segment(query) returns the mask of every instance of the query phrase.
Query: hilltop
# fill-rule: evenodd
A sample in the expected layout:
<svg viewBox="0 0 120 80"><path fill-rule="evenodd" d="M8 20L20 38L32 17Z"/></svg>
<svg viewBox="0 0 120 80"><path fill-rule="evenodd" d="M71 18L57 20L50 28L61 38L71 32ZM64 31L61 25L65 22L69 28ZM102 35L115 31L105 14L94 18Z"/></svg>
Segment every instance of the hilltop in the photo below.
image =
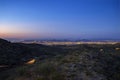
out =
<svg viewBox="0 0 120 80"><path fill-rule="evenodd" d="M47 46L39 44L30 44L16 43L12 43L5 40L1 39L0 44L2 44L0 47L0 60L1 64L7 64L12 65L19 64L19 66L14 67L4 71L0 72L0 79L3 80L120 80L120 45L119 43L115 44L89 44L69 45L57 45ZM34 62L35 59L36 61L36 63L35 64L27 65L20 65L20 63L23 63L32 58Z"/></svg>
<svg viewBox="0 0 120 80"><path fill-rule="evenodd" d="M23 64L27 61L33 58L38 57L44 58L44 56L45 56L49 53L49 55L55 55L53 54L57 51L54 50L58 50L56 48L52 47L50 47L38 44L31 44L17 43L12 43L6 40L2 39L0 39L0 65L16 65ZM48 52L44 49L48 49L48 51L50 50L52 51L53 49L53 52L54 53Z"/></svg>

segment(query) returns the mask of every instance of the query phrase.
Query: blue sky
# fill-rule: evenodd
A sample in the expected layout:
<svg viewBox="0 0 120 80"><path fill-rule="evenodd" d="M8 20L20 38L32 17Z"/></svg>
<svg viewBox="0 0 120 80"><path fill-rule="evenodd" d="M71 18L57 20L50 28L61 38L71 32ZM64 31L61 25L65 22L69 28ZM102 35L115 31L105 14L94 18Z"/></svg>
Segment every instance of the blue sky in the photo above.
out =
<svg viewBox="0 0 120 80"><path fill-rule="evenodd" d="M37 38L45 38L71 39L120 39L120 1L118 0L0 0L0 37L11 38Z"/></svg>

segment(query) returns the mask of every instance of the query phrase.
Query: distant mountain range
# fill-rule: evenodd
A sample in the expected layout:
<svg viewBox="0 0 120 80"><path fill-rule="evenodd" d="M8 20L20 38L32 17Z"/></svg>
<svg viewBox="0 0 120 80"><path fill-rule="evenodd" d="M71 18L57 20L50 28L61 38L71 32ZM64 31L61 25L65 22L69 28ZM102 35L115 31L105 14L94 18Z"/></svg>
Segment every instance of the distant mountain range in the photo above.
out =
<svg viewBox="0 0 120 80"><path fill-rule="evenodd" d="M25 42L23 41L28 42L36 42L45 41L58 42L109 42L107 41L116 42L120 42L120 39L73 39L75 40L71 39L19 39L11 38L7 38L9 39L5 39L12 42Z"/></svg>

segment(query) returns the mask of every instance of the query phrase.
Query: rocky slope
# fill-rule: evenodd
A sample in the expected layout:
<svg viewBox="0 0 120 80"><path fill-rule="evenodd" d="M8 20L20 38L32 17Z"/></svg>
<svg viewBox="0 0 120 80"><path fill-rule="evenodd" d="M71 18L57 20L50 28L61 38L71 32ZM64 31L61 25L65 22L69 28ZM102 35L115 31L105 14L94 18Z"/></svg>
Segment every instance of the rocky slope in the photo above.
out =
<svg viewBox="0 0 120 80"><path fill-rule="evenodd" d="M21 54L25 56L23 56L16 59L20 59L26 56L32 55L33 56L37 56L38 58L36 63L31 65L23 65L19 67L14 68L1 72L0 73L0 79L3 80L120 80L120 44L110 45L82 45L64 46L46 46L34 44L14 44L3 40L4 43L5 41L4 46L9 45L6 49L6 47L1 48L1 52L2 51L6 50L7 56L6 54L6 58L9 57L9 53L14 54L20 54L18 53L13 53L17 50L21 50L24 52L26 52L26 54ZM43 52L46 56L47 54L47 58L43 59L40 57L45 55L32 54L32 52L38 53L36 52ZM28 54L26 50L28 50L29 54ZM6 53L2 53L2 55L4 54ZM8 51L11 50L10 52ZM14 57L13 55L12 57ZM8 44L5 44L6 43Z"/></svg>

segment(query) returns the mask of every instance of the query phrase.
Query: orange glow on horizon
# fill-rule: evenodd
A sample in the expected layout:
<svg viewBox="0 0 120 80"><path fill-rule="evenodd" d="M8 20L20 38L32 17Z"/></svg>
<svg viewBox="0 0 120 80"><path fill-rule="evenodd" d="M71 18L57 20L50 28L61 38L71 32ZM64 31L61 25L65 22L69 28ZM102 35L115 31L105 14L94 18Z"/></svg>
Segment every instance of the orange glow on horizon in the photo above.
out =
<svg viewBox="0 0 120 80"><path fill-rule="evenodd" d="M1 33L0 31L0 37L3 38L34 38L41 37L37 34L27 33Z"/></svg>
<svg viewBox="0 0 120 80"><path fill-rule="evenodd" d="M5 24L0 24L0 38L45 38L43 37L49 34L40 33L33 31L35 30L30 29L30 25L29 27L30 23L29 25L25 24L27 25L23 24L19 24L21 23L17 24L12 25L14 24L9 24L5 23L7 24L3 23ZM29 26L28 29L24 29L23 26ZM23 27L20 27L21 26ZM41 31L40 30L40 32L41 32Z"/></svg>

